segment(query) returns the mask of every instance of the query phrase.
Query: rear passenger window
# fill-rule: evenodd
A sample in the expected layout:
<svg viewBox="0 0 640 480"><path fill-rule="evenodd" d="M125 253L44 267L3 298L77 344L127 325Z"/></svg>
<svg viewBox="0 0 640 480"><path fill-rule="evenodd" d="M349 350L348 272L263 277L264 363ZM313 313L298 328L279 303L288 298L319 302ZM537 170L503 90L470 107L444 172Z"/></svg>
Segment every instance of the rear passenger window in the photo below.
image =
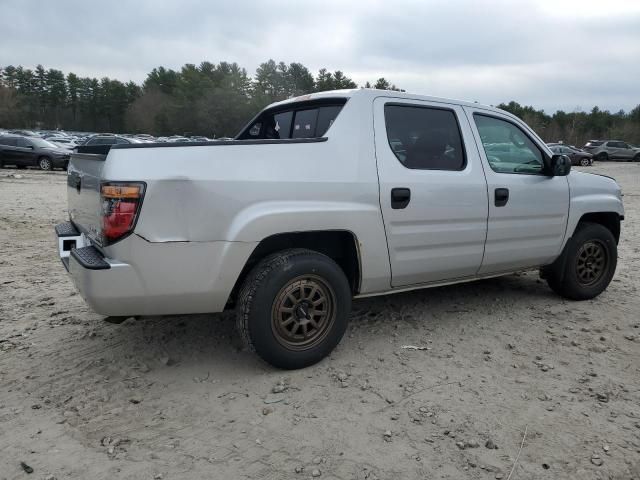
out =
<svg viewBox="0 0 640 480"><path fill-rule="evenodd" d="M275 111L266 111L261 114L258 119L237 136L237 140L284 139L294 139L319 138L324 136L340 112L346 100L342 99L335 99L341 104L320 105L316 102L307 102L293 103L288 111L279 108Z"/></svg>
<svg viewBox="0 0 640 480"><path fill-rule="evenodd" d="M289 111L290 112L285 112L274 115L274 130L277 135L272 138L286 139L290 138L291 133L291 127L293 116L293 112Z"/></svg>
<svg viewBox="0 0 640 480"><path fill-rule="evenodd" d="M327 131L331 126L342 108L342 106L327 106L319 108L318 115L316 130L316 136L324 136Z"/></svg>
<svg viewBox="0 0 640 480"><path fill-rule="evenodd" d="M466 163L466 158L462 139L456 116L452 110L428 107L401 105L385 105L385 121L388 140L390 147L400 162L406 167L411 169L434 170L464 170Z"/></svg>
<svg viewBox="0 0 640 480"><path fill-rule="evenodd" d="M301 110L296 112L292 133L292 138L311 138L315 137L315 132L317 123L318 109L312 109L308 110Z"/></svg>

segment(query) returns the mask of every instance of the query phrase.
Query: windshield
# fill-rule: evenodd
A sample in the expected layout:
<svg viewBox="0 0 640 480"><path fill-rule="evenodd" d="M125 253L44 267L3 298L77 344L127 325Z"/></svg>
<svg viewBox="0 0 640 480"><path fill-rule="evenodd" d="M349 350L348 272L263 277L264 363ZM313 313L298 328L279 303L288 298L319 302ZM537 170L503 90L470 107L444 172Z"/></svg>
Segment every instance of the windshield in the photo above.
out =
<svg viewBox="0 0 640 480"><path fill-rule="evenodd" d="M40 138L34 137L36 138L30 138L28 139L31 143L33 145L40 148L57 148L59 147L50 142Z"/></svg>

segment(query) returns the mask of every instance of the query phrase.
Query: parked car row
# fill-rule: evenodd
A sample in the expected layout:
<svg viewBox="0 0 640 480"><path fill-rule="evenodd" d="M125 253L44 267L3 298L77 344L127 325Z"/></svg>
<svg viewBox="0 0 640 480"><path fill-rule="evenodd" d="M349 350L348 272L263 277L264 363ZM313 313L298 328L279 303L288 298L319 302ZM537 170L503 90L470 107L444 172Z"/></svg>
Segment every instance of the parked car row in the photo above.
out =
<svg viewBox="0 0 640 480"><path fill-rule="evenodd" d="M0 168L7 166L13 166L20 169L28 167L38 167L44 170L51 170L57 168L67 168L71 154L80 146L93 147L92 153L97 153L101 149L107 150L111 145L122 144L157 143L159 142L180 143L211 141L209 137L199 136L186 137L184 136L156 137L146 134L135 135L131 134L118 135L109 133L95 134L88 134L77 132L43 131L36 132L31 130L15 129L6 131L0 130Z"/></svg>
<svg viewBox="0 0 640 480"><path fill-rule="evenodd" d="M42 138L62 148L72 150L79 145L94 144L107 145L133 143L166 143L182 143L210 141L214 139L205 136L189 135L183 135L161 136L157 137L147 134L126 134L104 133L76 132L68 132L56 130L42 130L36 131L24 129L15 129L6 131L0 130L0 136L5 135L17 135L23 137L38 138ZM226 137L221 140L228 139Z"/></svg>

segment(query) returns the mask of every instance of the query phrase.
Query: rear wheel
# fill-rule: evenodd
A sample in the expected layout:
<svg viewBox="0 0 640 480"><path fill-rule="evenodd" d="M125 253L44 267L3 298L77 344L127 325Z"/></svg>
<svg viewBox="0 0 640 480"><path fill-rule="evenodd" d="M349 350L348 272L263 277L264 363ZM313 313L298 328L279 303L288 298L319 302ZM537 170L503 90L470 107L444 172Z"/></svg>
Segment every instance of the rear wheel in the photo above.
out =
<svg viewBox="0 0 640 480"><path fill-rule="evenodd" d="M594 298L607 288L615 273L617 262L617 246L613 234L606 228L599 224L585 222L579 225L574 234L569 240L561 256L547 271L546 277L549 285L555 292L564 297L574 300L584 300Z"/></svg>
<svg viewBox="0 0 640 480"><path fill-rule="evenodd" d="M331 258L317 252L303 249L293 249L280 252L266 258L255 267L246 279L240 293L237 311L237 327L246 344L265 361L278 368L289 369L302 368L316 363L329 354L340 341L346 329L351 305L351 290L344 272Z"/></svg>
<svg viewBox="0 0 640 480"><path fill-rule="evenodd" d="M638 154L637 154L633 157L633 161L636 162L640 162L640 153Z"/></svg>
<svg viewBox="0 0 640 480"><path fill-rule="evenodd" d="M41 170L49 171L53 169L51 159L48 157L40 157L38 161L38 165Z"/></svg>
<svg viewBox="0 0 640 480"><path fill-rule="evenodd" d="M597 160L600 161L608 161L609 157L607 153L606 152L602 152L597 155Z"/></svg>

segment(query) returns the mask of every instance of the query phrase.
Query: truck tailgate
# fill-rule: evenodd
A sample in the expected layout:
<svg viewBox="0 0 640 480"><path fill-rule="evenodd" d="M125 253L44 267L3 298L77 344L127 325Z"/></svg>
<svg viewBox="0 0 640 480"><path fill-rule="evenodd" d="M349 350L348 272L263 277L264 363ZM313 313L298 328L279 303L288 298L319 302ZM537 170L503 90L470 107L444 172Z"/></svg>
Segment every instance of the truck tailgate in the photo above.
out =
<svg viewBox="0 0 640 480"><path fill-rule="evenodd" d="M83 153L73 153L68 169L67 188L69 216L74 225L94 243L101 245L100 231L102 222L100 188L102 173L107 155L103 154Z"/></svg>

